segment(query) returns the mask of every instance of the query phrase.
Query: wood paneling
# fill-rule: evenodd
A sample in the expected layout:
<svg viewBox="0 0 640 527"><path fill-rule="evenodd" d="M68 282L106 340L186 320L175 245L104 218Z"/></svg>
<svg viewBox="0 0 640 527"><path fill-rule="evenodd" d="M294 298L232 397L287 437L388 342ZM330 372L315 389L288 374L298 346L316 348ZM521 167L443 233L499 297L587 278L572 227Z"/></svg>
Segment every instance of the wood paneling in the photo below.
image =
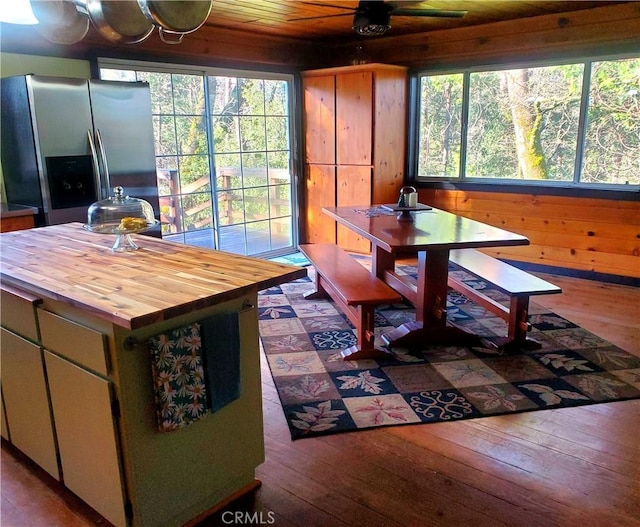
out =
<svg viewBox="0 0 640 527"><path fill-rule="evenodd" d="M344 73L335 77L336 83L336 165L372 165L372 154L373 108L372 104L373 96L373 71L359 71L351 73Z"/></svg>
<svg viewBox="0 0 640 527"><path fill-rule="evenodd" d="M337 167L336 191L337 195L336 206L360 206L364 203L371 203L371 191L372 171L369 166L346 165ZM371 248L370 242L351 230L337 224L337 243L342 247L348 247L354 251L366 253L370 252Z"/></svg>
<svg viewBox="0 0 640 527"><path fill-rule="evenodd" d="M406 151L407 125L406 119L407 107L407 98L406 71L400 68L388 68L376 72L376 89L374 95L374 140L375 148L373 162L376 175L375 183L372 190L372 203L395 203L398 199L398 189L403 185L405 168L404 155L396 155Z"/></svg>
<svg viewBox="0 0 640 527"><path fill-rule="evenodd" d="M336 168L334 164L329 165L321 164L315 165L311 164L306 166L306 190L305 195L306 203L304 217L306 239L308 243L336 243L336 229L335 222L322 212L322 208L334 204L336 197Z"/></svg>
<svg viewBox="0 0 640 527"><path fill-rule="evenodd" d="M374 62L420 67L450 64L475 64L521 57L536 58L589 52L600 53L619 49L636 50L640 31L640 2L546 1L508 1L430 0L429 8L464 9L470 12L462 19L396 16L392 20L392 30L382 38L362 39L351 30L352 17L349 11L333 7L336 2L313 2L270 0L215 0L209 20L199 30L186 36L180 45L169 45L161 41L156 32L144 42L135 45L114 43L103 38L92 28L81 43L67 46L51 45L31 26L1 24L2 50L6 52L77 58L108 56L168 62L183 62L222 66L248 64L271 68L306 69L350 64L358 45L363 45L365 54ZM305 16L335 15L340 13L345 16L298 21L292 19ZM350 0L340 4L354 9L358 2Z"/></svg>
<svg viewBox="0 0 640 527"><path fill-rule="evenodd" d="M407 68L380 64L360 65L307 71L302 73L306 109L310 115L305 121L307 159L320 157L323 164L307 166L305 241L312 243L339 243L342 248L357 252L369 252L371 244L340 227L336 238L336 226L318 218L323 207L367 205L381 201L395 202L404 179L404 166L406 131ZM325 123L317 116L332 113L324 108L333 108L329 100L332 95L335 99L335 126ZM329 144L335 143L335 158L322 157L332 152L323 144L315 145L316 140ZM333 175L337 180L333 183L327 180ZM318 228L325 228L323 233L313 232ZM329 191L333 189L336 193L332 198ZM334 138L328 137L334 129ZM314 108L317 103L323 107Z"/></svg>
<svg viewBox="0 0 640 527"><path fill-rule="evenodd" d="M509 247L487 250L488 254L506 259L551 266L631 277L640 277L640 200L630 201L491 192L419 189L421 202L524 235L530 239L532 245L524 247Z"/></svg>
<svg viewBox="0 0 640 527"><path fill-rule="evenodd" d="M431 68L441 66L468 66L517 60L525 57L529 60L546 58L599 54L621 50L637 52L640 35L640 2L630 2L567 13L540 16L522 19L515 23L511 21L496 22L470 27L433 31L426 33L398 36L389 36L366 43L366 51L375 61L421 68ZM332 64L339 64L341 54L334 51ZM348 54L351 46L342 45L342 54Z"/></svg>
<svg viewBox="0 0 640 527"><path fill-rule="evenodd" d="M304 91L304 101L305 143L306 147L305 154L306 163L323 164L334 164L336 147L335 136L336 132L335 77L328 75L310 78L306 80L303 87Z"/></svg>

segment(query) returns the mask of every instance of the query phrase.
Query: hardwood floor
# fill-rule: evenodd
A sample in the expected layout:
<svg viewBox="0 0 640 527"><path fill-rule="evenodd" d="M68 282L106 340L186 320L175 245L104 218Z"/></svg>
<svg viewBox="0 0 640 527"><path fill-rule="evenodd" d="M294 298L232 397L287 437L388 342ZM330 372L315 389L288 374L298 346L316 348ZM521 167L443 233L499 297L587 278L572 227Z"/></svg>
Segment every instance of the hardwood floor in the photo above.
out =
<svg viewBox="0 0 640 527"><path fill-rule="evenodd" d="M491 527L507 526L556 527L640 527L640 400L478 419L460 422L402 426L291 441L270 373L263 356L263 389L266 460L256 473L263 483L254 498L230 505L230 512L250 510L256 514L244 517L247 523L288 527L378 526ZM108 524L12 449L2 445L1 527L90 526ZM563 294L539 297L535 301L640 357L640 289L543 274L539 275L563 287ZM228 524L230 516L218 515L201 523L201 527Z"/></svg>

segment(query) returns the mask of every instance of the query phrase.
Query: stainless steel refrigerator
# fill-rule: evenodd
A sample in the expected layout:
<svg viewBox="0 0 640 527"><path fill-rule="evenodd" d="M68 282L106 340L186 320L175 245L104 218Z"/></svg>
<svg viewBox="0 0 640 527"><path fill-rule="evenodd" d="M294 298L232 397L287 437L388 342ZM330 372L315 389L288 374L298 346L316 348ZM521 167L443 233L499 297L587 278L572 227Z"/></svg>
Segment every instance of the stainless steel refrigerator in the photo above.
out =
<svg viewBox="0 0 640 527"><path fill-rule="evenodd" d="M159 210L150 91L147 83L116 82L28 75L1 79L1 161L7 202L38 207L37 225L59 224L72 221L87 222L87 208L95 201L112 196L114 186L123 186L127 195L148 200L159 220ZM149 234L159 236L159 228Z"/></svg>

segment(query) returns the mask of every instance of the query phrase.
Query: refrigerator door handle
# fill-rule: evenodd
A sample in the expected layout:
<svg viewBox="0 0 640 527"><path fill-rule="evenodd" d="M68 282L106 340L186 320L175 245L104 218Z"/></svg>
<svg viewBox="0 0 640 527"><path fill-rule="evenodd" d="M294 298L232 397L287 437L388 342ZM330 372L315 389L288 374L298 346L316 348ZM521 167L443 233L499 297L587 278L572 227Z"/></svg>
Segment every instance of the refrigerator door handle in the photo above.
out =
<svg viewBox="0 0 640 527"><path fill-rule="evenodd" d="M96 132L96 140L97 146L99 150L100 156L102 162L104 183L106 191L105 199L111 196L111 190L110 177L105 150L101 135L99 128Z"/></svg>
<svg viewBox="0 0 640 527"><path fill-rule="evenodd" d="M97 196L98 200L103 199L103 189L101 183L100 170L100 166L96 148L93 138L92 130L87 130L88 141L91 152L92 161L94 172L94 177L96 188Z"/></svg>

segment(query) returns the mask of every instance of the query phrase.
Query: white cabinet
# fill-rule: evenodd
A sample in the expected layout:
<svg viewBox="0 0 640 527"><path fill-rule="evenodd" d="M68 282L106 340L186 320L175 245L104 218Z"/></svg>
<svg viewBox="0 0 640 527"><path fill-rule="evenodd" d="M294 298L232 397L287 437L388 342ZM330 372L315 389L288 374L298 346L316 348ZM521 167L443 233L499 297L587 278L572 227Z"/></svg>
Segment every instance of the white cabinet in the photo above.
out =
<svg viewBox="0 0 640 527"><path fill-rule="evenodd" d="M90 505L115 526L126 526L125 501L120 467L116 429L112 412L112 383L46 350L45 357L52 406L65 486Z"/></svg>
<svg viewBox="0 0 640 527"><path fill-rule="evenodd" d="M60 479L56 445L41 349L38 342L38 327L34 307L41 301L37 296L3 285L0 294L0 303L2 327L0 337L0 350L2 366L2 436L56 479Z"/></svg>
<svg viewBox="0 0 640 527"><path fill-rule="evenodd" d="M37 313L47 374L50 398L57 437L64 485L72 491L117 527L126 526L125 497L118 444L118 435L113 396L114 386L110 378L110 370L106 347L107 339L106 335L89 327L39 307Z"/></svg>
<svg viewBox="0 0 640 527"><path fill-rule="evenodd" d="M2 389L8 428L11 443L55 478L60 479L46 383L40 347L3 328L1 332L2 354Z"/></svg>

